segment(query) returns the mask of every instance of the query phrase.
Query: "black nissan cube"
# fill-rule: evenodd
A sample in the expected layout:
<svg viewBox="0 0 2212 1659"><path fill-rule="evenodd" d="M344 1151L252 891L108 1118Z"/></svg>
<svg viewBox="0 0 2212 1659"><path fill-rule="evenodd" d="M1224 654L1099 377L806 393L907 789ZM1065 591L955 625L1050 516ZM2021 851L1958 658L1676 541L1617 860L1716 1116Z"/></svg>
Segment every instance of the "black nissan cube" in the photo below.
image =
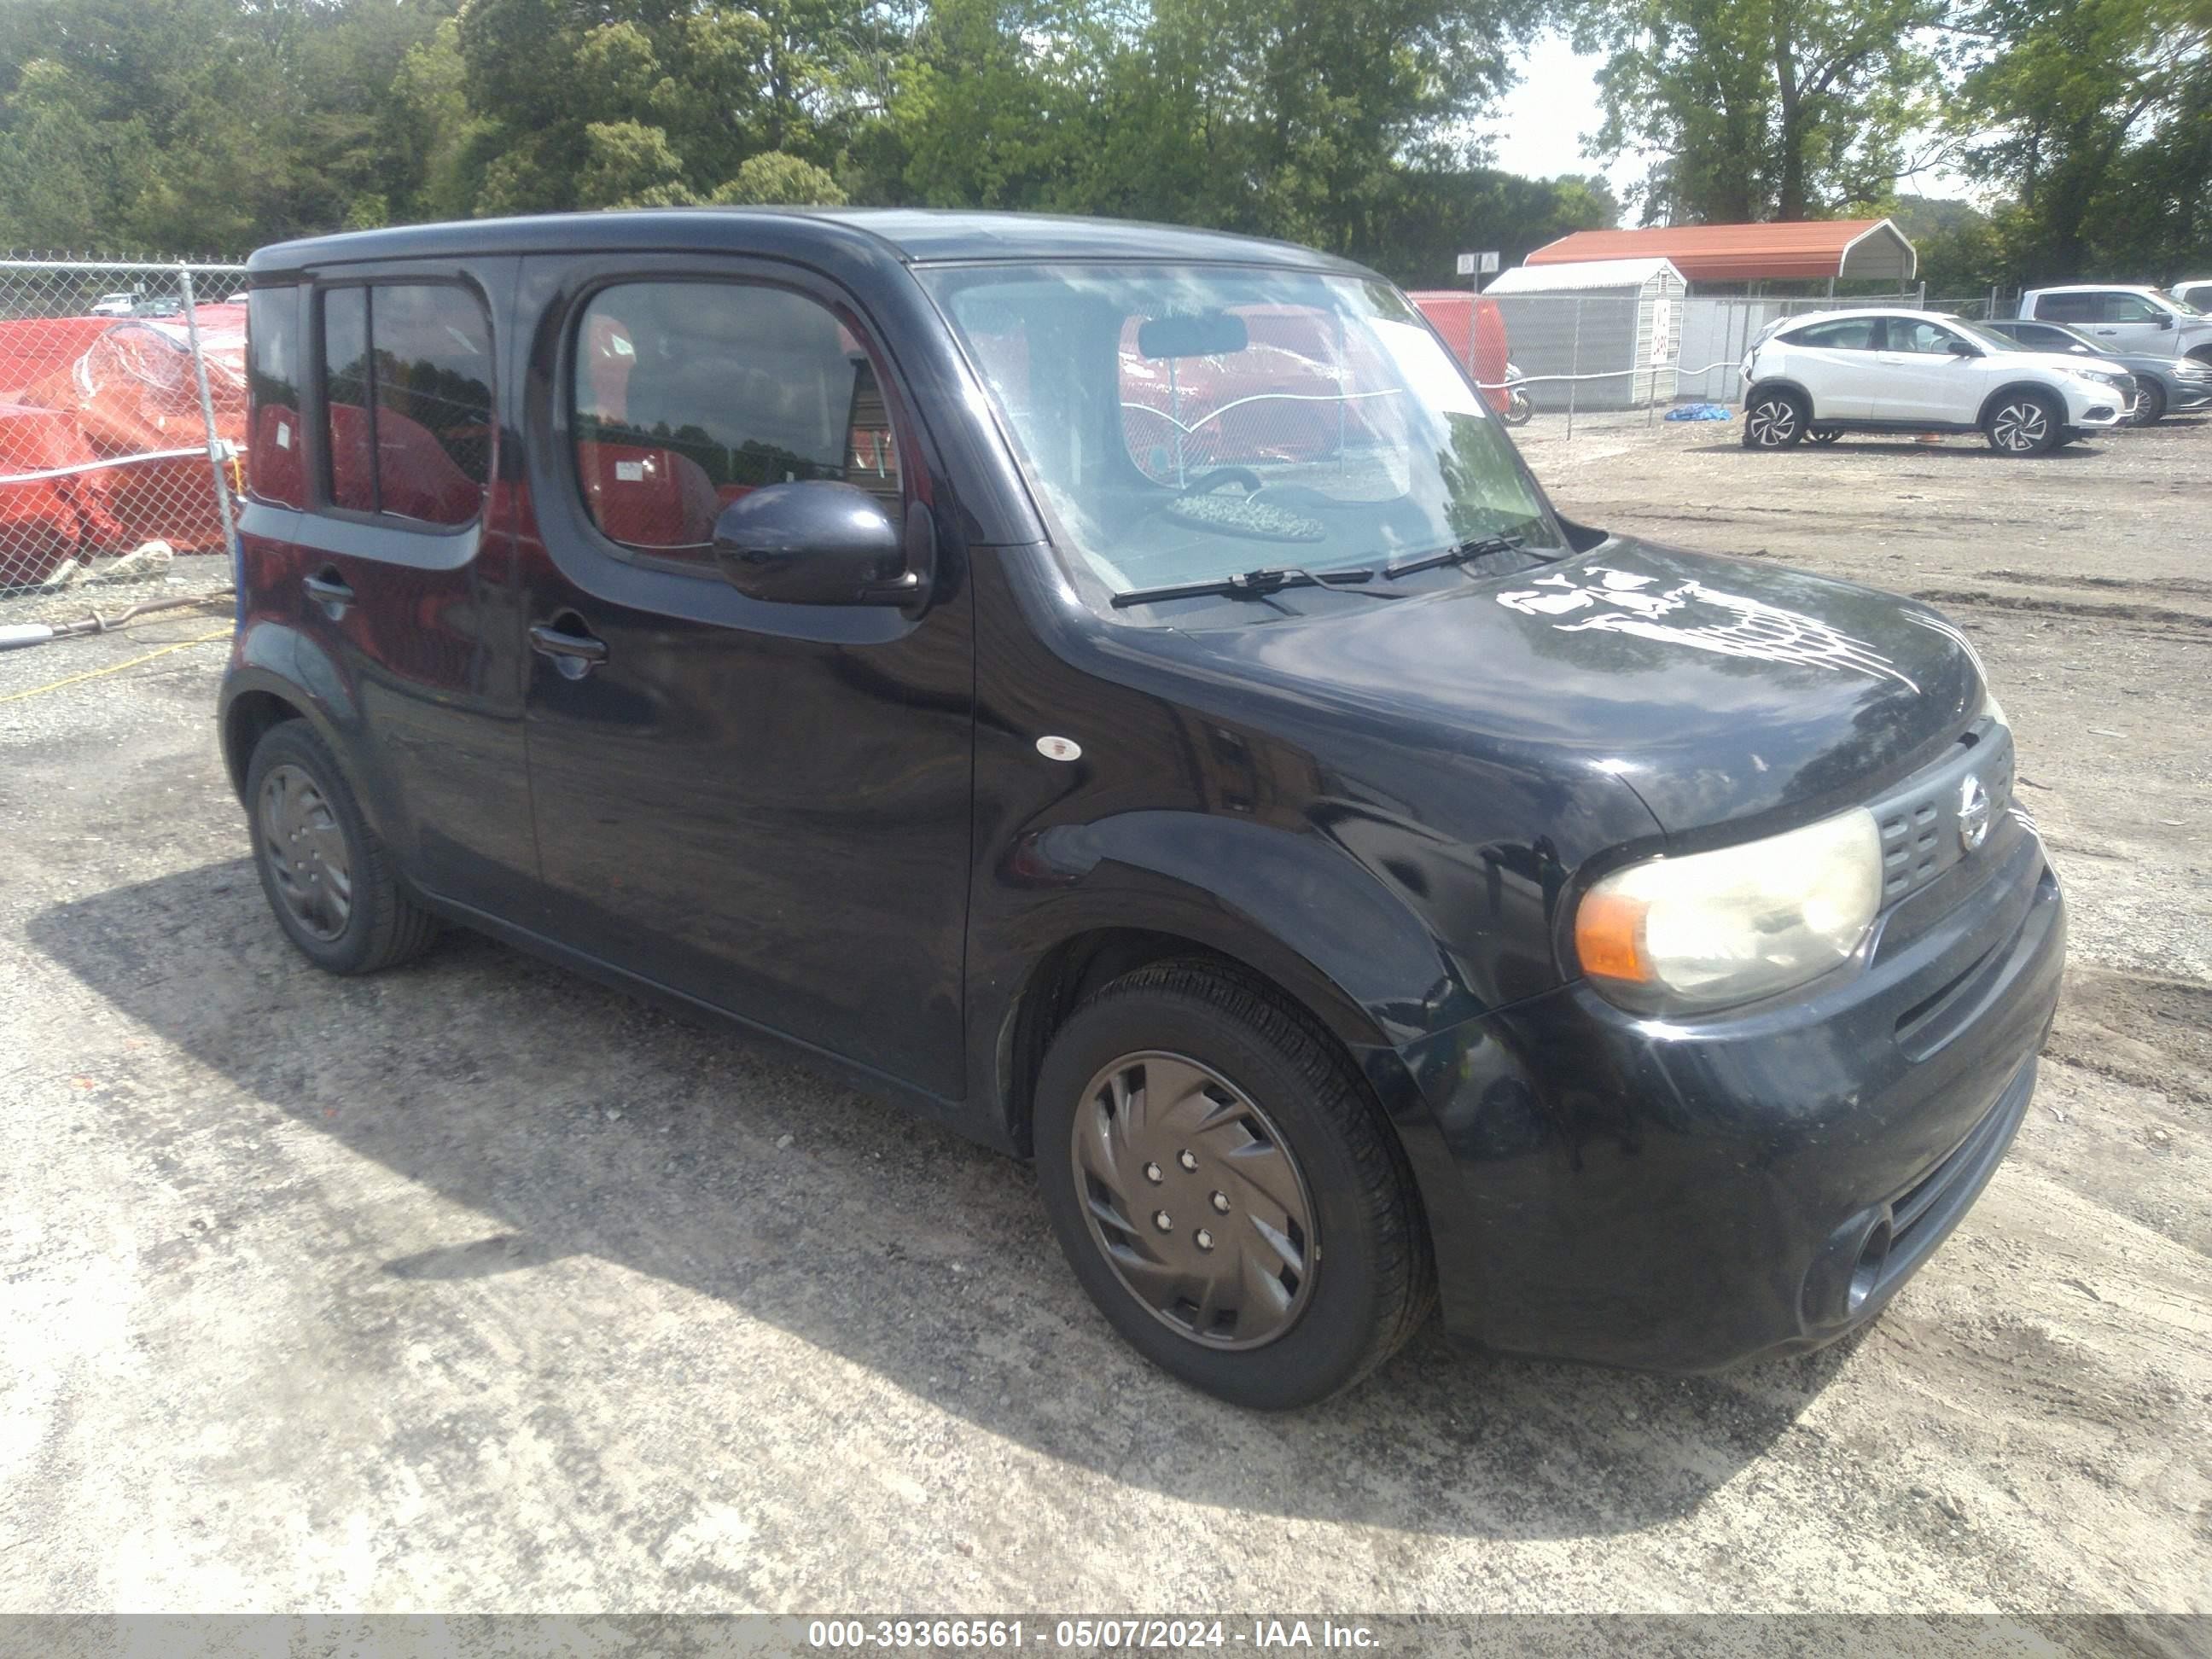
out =
<svg viewBox="0 0 2212 1659"><path fill-rule="evenodd" d="M1374 272L1301 248L1192 230L1010 215L726 210L598 214L372 231L270 246L251 262L251 418L238 635L220 700L220 735L276 921L309 961L339 974L392 968L454 924L793 1043L1035 1169L1058 1241L1102 1314L1142 1353L1191 1384L1250 1407L1292 1407L1351 1386L1440 1306L1451 1333L1497 1350L1698 1370L1823 1344L1873 1316L1976 1199L2026 1112L2061 977L2063 903L2034 824L2014 799L2014 740L1970 642L1923 605L1786 569L1681 552L1562 519L1422 314Z"/></svg>

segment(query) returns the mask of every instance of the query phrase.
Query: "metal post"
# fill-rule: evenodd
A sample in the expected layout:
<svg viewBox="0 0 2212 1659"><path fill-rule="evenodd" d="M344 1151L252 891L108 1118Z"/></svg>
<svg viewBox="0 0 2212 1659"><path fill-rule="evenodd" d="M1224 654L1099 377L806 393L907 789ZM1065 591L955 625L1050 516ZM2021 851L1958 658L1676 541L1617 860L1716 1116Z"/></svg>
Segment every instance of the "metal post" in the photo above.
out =
<svg viewBox="0 0 2212 1659"><path fill-rule="evenodd" d="M218 434L197 318L197 301L190 268L180 268L180 289L189 347L191 351L214 487L227 550L232 561L234 583L242 590L242 571L231 497L225 470L228 447Z"/></svg>
<svg viewBox="0 0 2212 1659"><path fill-rule="evenodd" d="M1579 382L1579 337L1583 300L1578 295L1574 301L1574 321L1571 358L1570 400L1565 439L1571 441Z"/></svg>

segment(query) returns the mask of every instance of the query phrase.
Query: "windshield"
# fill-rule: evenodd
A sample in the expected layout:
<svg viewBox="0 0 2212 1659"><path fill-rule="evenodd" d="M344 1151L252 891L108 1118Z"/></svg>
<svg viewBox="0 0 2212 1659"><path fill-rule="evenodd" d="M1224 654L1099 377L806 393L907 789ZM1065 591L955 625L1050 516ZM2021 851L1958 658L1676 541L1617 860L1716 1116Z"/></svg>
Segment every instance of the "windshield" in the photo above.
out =
<svg viewBox="0 0 2212 1659"><path fill-rule="evenodd" d="M2189 316L2201 316L2206 314L2196 306L2181 299L2169 290L2159 289L2154 291L2159 298L2178 313Z"/></svg>
<svg viewBox="0 0 2212 1659"><path fill-rule="evenodd" d="M1480 399L1409 302L1387 283L1307 272L1220 267L1028 266L943 269L920 274L962 338L1061 541L1111 592L1212 580L1264 567L1342 569L1430 553L1484 537L1514 536L1539 549L1561 546L1561 537L1536 488Z"/></svg>

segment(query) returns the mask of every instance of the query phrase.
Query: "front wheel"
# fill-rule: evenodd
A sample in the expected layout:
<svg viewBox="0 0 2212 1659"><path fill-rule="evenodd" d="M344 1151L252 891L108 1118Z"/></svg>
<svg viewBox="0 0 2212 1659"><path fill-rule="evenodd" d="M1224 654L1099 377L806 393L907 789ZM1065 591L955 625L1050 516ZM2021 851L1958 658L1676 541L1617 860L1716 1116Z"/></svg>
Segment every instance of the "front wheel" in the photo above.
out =
<svg viewBox="0 0 2212 1659"><path fill-rule="evenodd" d="M1533 405L1525 393L1516 391L1510 394L1508 405L1500 418L1506 426L1516 428L1526 425L1533 416Z"/></svg>
<svg viewBox="0 0 2212 1659"><path fill-rule="evenodd" d="M1242 1407L1278 1410L1310 1404L1352 1386L1395 1352L1426 1316L1433 1294L1427 1237L1402 1152L1363 1080L1328 1036L1263 985L1206 961L1181 961L1137 969L1089 997L1054 1037L1037 1077L1035 1157L1046 1209L1070 1267L1110 1324L1139 1352L1186 1382Z"/></svg>
<svg viewBox="0 0 2212 1659"><path fill-rule="evenodd" d="M1844 434L1839 428L1830 427L1816 427L1810 429L1807 435L1813 443L1822 446L1830 446L1838 442Z"/></svg>
<svg viewBox="0 0 2212 1659"><path fill-rule="evenodd" d="M2131 423L2140 426L2151 426L2162 420L2166 411L2167 399L2162 385L2153 380L2146 379L2139 382L2137 401Z"/></svg>
<svg viewBox="0 0 2212 1659"><path fill-rule="evenodd" d="M1796 394L1782 391L1769 391L1756 393L1747 408L1741 441L1745 447L1772 449L1794 446L1804 439L1809 415Z"/></svg>
<svg viewBox="0 0 2212 1659"><path fill-rule="evenodd" d="M2040 392L2025 392L2005 396L1988 416L1984 427L1990 447L2018 457L2046 453L2063 441L2063 412L2051 397Z"/></svg>

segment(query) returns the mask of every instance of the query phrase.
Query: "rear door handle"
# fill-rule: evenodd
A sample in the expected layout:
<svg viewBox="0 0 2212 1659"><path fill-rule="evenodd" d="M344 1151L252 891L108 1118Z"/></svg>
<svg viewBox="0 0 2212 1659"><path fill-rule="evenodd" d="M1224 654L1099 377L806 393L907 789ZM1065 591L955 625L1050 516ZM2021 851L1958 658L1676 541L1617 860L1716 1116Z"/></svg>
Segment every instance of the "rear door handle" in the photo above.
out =
<svg viewBox="0 0 2212 1659"><path fill-rule="evenodd" d="M354 591L341 579L334 568L326 568L322 573L302 578L302 587L311 599L321 606L331 619L336 622L356 600Z"/></svg>
<svg viewBox="0 0 2212 1659"><path fill-rule="evenodd" d="M557 671L568 678L579 679L609 657L606 644L583 629L580 620L571 616L556 619L556 624L536 624L527 630L532 650L552 659Z"/></svg>

